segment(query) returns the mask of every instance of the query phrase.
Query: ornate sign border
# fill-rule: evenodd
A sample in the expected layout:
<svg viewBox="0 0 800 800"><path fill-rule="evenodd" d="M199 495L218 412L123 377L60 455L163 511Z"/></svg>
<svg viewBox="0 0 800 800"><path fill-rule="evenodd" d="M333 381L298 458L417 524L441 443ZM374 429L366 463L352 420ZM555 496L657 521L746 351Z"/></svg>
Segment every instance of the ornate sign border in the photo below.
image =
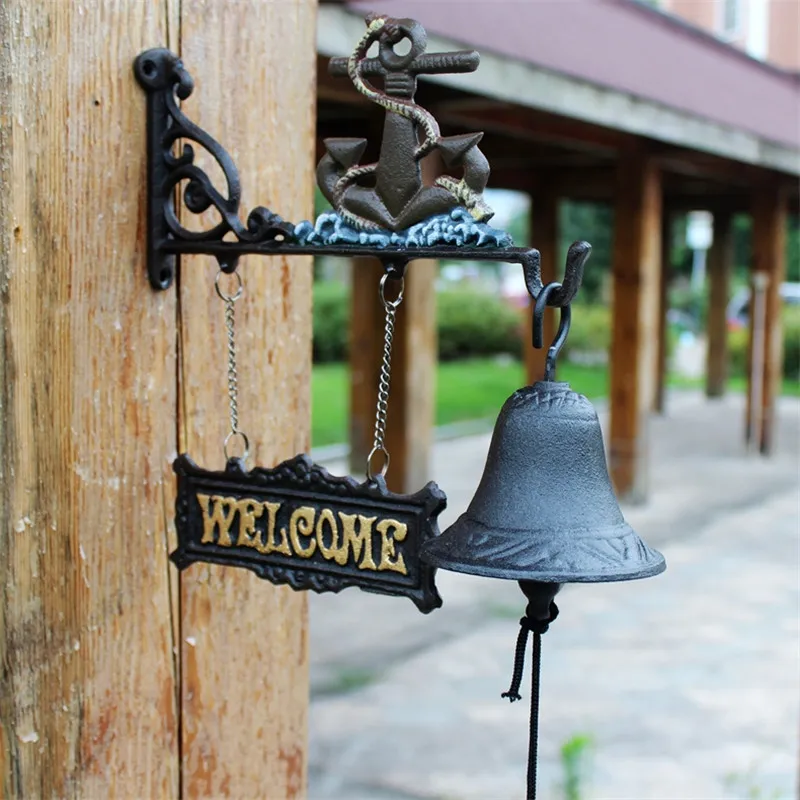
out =
<svg viewBox="0 0 800 800"><path fill-rule="evenodd" d="M306 455L299 455L272 468L254 468L248 472L242 460L230 459L223 471L207 471L195 464L187 454L181 454L172 465L178 477L176 507L177 549L169 556L180 570L198 561L246 568L276 585L287 584L294 589L336 593L352 585L373 593L409 597L424 614L442 605L434 580L435 569L421 561L420 553L423 543L440 534L436 517L446 507L446 496L433 481L415 494L403 495L390 492L381 478L360 484L352 478L333 476ZM230 524L240 533L223 546L216 542L203 541L206 522L198 495L205 492L233 500L281 503L275 524L286 542L286 518L289 510L314 510L314 518L324 510L334 508L351 514L360 512L391 523L399 521L403 530L402 538L396 534L389 544L393 561L385 559L370 569L364 569L365 556L358 565L359 556L350 559L348 549L345 565L324 557L309 539L309 555L285 554L241 545L241 514ZM377 543L369 538L369 548ZM336 519L331 511L327 519ZM388 535L384 527L384 545ZM391 567L381 571L386 563Z"/></svg>

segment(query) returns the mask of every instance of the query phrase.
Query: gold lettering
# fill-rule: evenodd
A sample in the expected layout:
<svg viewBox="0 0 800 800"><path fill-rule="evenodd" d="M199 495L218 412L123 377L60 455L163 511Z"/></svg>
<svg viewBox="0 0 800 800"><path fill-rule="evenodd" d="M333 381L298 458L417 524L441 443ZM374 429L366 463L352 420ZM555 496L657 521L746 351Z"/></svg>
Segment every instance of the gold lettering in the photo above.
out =
<svg viewBox="0 0 800 800"><path fill-rule="evenodd" d="M255 500L248 498L242 498L237 503L237 509L239 513L239 534L236 542L237 546L246 546L254 548L260 552L264 552L264 546L261 540L260 531L256 531L255 524L255 520L263 514L263 505Z"/></svg>
<svg viewBox="0 0 800 800"><path fill-rule="evenodd" d="M310 507L300 507L293 512L290 519L289 528L289 534L295 554L303 558L310 558L313 554L317 545L316 541L312 539L307 547L303 548L299 540L299 536L313 537L314 533L314 526L315 510ZM280 532L285 535L283 528Z"/></svg>
<svg viewBox="0 0 800 800"><path fill-rule="evenodd" d="M263 502L263 506L268 515L268 519L266 533L266 545L263 551L265 553L275 552L289 556L291 556L292 552L289 543L286 529L282 527L279 531L280 541L276 543L275 539L276 517L281 505L280 503Z"/></svg>
<svg viewBox="0 0 800 800"><path fill-rule="evenodd" d="M337 564L343 565L347 562L348 554L348 548L341 545L339 529L333 511L329 509L323 509L320 514L316 524L316 537L318 548L323 557L329 560L335 560ZM330 546L325 544L325 523L330 530Z"/></svg>
<svg viewBox="0 0 800 800"><path fill-rule="evenodd" d="M204 532L200 543L207 544L214 544L214 529L218 529L218 539L216 543L222 546L231 546L233 542L230 532L230 528L237 509L237 502L236 498L196 494L203 513L203 520Z"/></svg>
<svg viewBox="0 0 800 800"><path fill-rule="evenodd" d="M337 564L344 565L347 561L350 549L352 549L354 559L357 563L363 551L363 558L357 568L361 569L377 570L372 553L372 527L377 517L368 517L361 515L351 515L338 512L343 527L342 546L340 550L340 556L336 558ZM358 520L359 532L356 534L356 520Z"/></svg>
<svg viewBox="0 0 800 800"><path fill-rule="evenodd" d="M392 561L395 556L395 542L402 542L407 536L407 525L391 519L384 519L376 527L381 536L381 560L378 566L378 571L391 570L407 575L407 571L402 552L397 555L396 560ZM390 529L394 529L394 539L390 538Z"/></svg>

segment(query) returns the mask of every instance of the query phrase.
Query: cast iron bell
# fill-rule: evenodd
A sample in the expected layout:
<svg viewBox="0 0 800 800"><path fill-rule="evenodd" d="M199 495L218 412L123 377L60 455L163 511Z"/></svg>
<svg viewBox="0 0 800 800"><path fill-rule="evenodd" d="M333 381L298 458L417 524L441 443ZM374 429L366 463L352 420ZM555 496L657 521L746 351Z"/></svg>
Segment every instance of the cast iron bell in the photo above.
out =
<svg viewBox="0 0 800 800"><path fill-rule="evenodd" d="M646 545L624 520L607 471L601 427L595 410L587 398L571 390L568 384L554 381L556 359L569 331L571 313L569 304L578 286L590 248L586 243L574 243L568 252L565 282L572 290L553 282L537 291L536 281L525 277L534 305L533 323L534 347L542 348L544 311L549 303L561 307L559 331L547 354L544 380L517 391L506 401L497 420L481 482L466 512L440 536L425 542L420 557L432 566L488 577L517 580L529 603L520 621L511 686L502 696L512 701L518 699L529 632L533 634L532 702L530 722L527 799L536 799L539 686L541 637L559 614L554 598L563 583L621 581L648 577L665 571L664 556Z"/></svg>
<svg viewBox="0 0 800 800"><path fill-rule="evenodd" d="M541 381L517 391L505 402L497 421L481 482L466 512L441 535L427 542L421 557L433 566L489 577L550 583L620 581L652 576L665 570L664 556L646 545L625 521L616 500L607 470L600 422L591 403L563 382Z"/></svg>

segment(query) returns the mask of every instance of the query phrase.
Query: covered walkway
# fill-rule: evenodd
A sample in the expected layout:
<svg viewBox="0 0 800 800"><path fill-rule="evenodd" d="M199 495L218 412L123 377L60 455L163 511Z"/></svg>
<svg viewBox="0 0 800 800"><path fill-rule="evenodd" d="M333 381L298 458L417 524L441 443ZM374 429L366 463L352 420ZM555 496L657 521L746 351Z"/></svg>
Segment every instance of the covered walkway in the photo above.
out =
<svg viewBox="0 0 800 800"><path fill-rule="evenodd" d="M778 400L780 435L772 458L747 457L740 439L732 434L744 410L741 396L708 403L696 392L670 396L670 414L652 422L653 490L648 505L623 508L629 522L667 557L665 574L639 583L568 586L557 599L562 613L544 638L540 738L542 800L561 797L556 787L565 779L559 756L561 746L588 735L590 760L581 798L687 800L755 797L788 799L796 796L800 657L799 483L800 400ZM509 682L516 632L525 601L516 584L441 572L436 575L445 606L425 618L407 601L352 592L310 599L312 705L309 797L313 800L502 799L523 796L529 692L523 690L524 702L510 705L499 697ZM433 467L450 500L442 522L445 527L464 510L482 473L489 437L479 436L436 444Z"/></svg>
<svg viewBox="0 0 800 800"><path fill-rule="evenodd" d="M493 3L374 0L322 4L318 27L318 142L329 136L368 136L375 146L384 114L358 94L346 79L327 74L327 58L347 54L362 31L367 10L417 18L429 31L429 52L476 48L482 55L477 73L421 76L416 100L438 118L444 135L484 130L481 146L493 167L489 187L521 190L532 195L531 242L541 251L545 279L556 279L563 269L563 253L558 253L560 205L564 199L600 201L613 207L616 221L612 255L613 333L610 354L610 469L620 496L643 501L651 490L650 416L662 408L666 355L666 314L670 272L666 249L675 213L692 209L712 210L716 234L709 260L710 280L708 394L715 397L723 391L727 357L725 308L730 291L732 215L747 211L753 218L753 270L768 275L765 335L756 338L756 359L765 366L757 385L749 388L755 406L730 422L731 439L750 438L765 455L775 447L773 408L779 384L781 337L778 289L785 273L785 239L788 216L797 213L800 169L800 78L754 60L706 34L632 0L583 0L567 3ZM434 263L416 262L409 271L407 301L399 316L388 442L393 457L392 488L412 489L434 476L430 462L435 357ZM374 302L374 283L363 268L354 271L353 300L362 313L352 315L351 360L353 379L350 428L354 470L369 450L382 323ZM530 381L542 377L543 354L528 346L526 356Z"/></svg>

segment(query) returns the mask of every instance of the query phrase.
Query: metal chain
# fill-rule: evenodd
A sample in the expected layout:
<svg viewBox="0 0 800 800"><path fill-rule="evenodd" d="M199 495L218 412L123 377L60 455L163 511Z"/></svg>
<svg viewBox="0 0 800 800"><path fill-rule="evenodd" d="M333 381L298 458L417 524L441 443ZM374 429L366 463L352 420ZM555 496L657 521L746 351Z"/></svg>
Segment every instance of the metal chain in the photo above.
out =
<svg viewBox="0 0 800 800"><path fill-rule="evenodd" d="M397 310L403 299L404 285L404 278L392 279L399 283L398 294L394 300L386 299L385 288L390 276L385 273L380 280L379 295L385 310L385 319L384 344L378 391L373 447L368 456L366 473L369 480L374 480L378 476L384 477L390 464L390 456L385 446L385 440L388 404L391 374L391 357L396 315ZM373 469L373 460L375 456L380 454L382 458L382 464L379 470Z"/></svg>
<svg viewBox="0 0 800 800"><path fill-rule="evenodd" d="M227 373L227 380L230 414L230 431L225 438L223 447L226 461L230 458L228 448L231 440L236 437L241 437L244 447L244 452L241 458L247 459L249 452L249 439L239 428L238 409L238 379L236 359L235 320L235 304L241 297L243 293L243 280L237 271L233 273L238 283L236 290L233 294L225 293L220 287L220 279L225 273L220 270L215 279L215 287L217 294L225 304L225 323L227 339L228 368Z"/></svg>

